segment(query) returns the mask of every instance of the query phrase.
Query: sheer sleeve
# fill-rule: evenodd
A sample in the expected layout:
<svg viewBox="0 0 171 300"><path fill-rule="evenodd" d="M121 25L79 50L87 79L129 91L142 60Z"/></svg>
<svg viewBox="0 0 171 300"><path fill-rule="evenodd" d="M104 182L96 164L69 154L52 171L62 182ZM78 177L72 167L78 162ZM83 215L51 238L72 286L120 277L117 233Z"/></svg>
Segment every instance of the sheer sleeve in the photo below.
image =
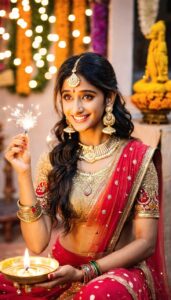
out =
<svg viewBox="0 0 171 300"><path fill-rule="evenodd" d="M157 218L159 217L159 208L158 187L158 178L156 170L153 162L150 162L148 169L142 183L135 202L134 211L134 216L138 217Z"/></svg>
<svg viewBox="0 0 171 300"><path fill-rule="evenodd" d="M40 203L44 214L50 214L49 211L49 205L47 197L48 189L48 175L52 168L49 158L49 157L48 153L43 153L40 157L37 164L35 172L35 178L34 185L36 197L37 199Z"/></svg>

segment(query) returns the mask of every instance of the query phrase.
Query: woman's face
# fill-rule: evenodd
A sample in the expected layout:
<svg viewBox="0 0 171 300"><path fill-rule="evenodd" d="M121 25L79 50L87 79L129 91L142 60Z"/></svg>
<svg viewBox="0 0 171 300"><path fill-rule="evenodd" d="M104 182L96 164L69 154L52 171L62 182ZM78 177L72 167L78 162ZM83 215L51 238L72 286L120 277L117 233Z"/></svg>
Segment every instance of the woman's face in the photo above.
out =
<svg viewBox="0 0 171 300"><path fill-rule="evenodd" d="M102 130L103 126L102 119L105 107L105 101L103 93L99 89L92 85L81 76L79 76L80 80L81 80L80 84L76 87L72 88L68 85L67 80L65 80L62 89L61 93L62 101L63 112L66 118L76 131L81 132L89 130Z"/></svg>

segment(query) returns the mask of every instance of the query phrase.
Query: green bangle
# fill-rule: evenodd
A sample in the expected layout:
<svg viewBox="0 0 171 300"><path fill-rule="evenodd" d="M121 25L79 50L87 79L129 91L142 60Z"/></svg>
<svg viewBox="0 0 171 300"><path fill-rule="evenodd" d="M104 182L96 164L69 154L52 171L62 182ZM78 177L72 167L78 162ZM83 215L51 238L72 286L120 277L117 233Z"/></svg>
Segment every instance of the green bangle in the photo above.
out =
<svg viewBox="0 0 171 300"><path fill-rule="evenodd" d="M102 271L101 271L100 267L96 261L90 261L90 265L91 263L94 267L96 271L98 276L102 275Z"/></svg>

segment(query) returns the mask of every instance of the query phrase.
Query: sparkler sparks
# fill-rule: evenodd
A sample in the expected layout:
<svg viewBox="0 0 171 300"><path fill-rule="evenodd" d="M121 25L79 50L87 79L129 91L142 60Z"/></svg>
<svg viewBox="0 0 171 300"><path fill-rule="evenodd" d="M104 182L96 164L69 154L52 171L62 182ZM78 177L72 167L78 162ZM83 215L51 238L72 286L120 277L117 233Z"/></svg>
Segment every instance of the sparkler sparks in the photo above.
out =
<svg viewBox="0 0 171 300"><path fill-rule="evenodd" d="M10 118L7 119L8 122L13 121L15 122L16 126L23 128L26 134L30 129L32 129L37 123L37 119L41 114L41 112L39 110L39 105L30 104L30 109L25 110L23 104L18 103L15 108L12 107L8 105L9 106L3 107L4 112L5 111L10 111Z"/></svg>

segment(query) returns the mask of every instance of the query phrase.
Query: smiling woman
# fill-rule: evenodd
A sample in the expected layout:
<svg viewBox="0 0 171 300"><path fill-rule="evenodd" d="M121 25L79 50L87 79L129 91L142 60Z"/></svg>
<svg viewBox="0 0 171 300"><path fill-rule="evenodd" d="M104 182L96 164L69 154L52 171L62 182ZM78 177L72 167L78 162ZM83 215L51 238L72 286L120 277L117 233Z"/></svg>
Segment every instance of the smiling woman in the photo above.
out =
<svg viewBox="0 0 171 300"><path fill-rule="evenodd" d="M72 88L69 85L68 81L66 80L63 85L62 92L62 103L63 111L68 121L76 131L80 133L80 140L83 140L85 136L84 132L82 139L81 138L82 134L86 129L86 137L87 141L81 141L86 144L87 144L90 138L90 142L91 140L90 134L91 136L100 135L96 132L100 131L101 132L103 128L102 115L103 117L105 107L105 103L104 94L98 89L85 80L84 77L80 76L81 83L78 87Z"/></svg>
<svg viewBox="0 0 171 300"><path fill-rule="evenodd" d="M32 292L26 295L24 291L18 296L15 288L1 275L0 280L0 287L1 299L23 300L42 299L46 300L59 299L85 300L90 299L108 299L169 300L163 252L162 222L160 218L161 200L161 176L160 155L159 151L150 147L131 137L133 126L130 114L125 107L125 102L118 89L115 73L110 63L100 55L88 52L78 56L74 56L65 61L58 72L55 88L54 106L61 117L53 129L57 141L50 153L44 153L40 158L37 169L37 176L34 190L31 176L30 157L27 135L19 135L13 138L6 151L6 157L17 172L20 194L18 215L21 221L22 232L28 247L36 253L40 253L49 243L53 223L57 223L58 235L52 250L53 257L59 261L60 267L50 275L48 281L32 288Z"/></svg>

